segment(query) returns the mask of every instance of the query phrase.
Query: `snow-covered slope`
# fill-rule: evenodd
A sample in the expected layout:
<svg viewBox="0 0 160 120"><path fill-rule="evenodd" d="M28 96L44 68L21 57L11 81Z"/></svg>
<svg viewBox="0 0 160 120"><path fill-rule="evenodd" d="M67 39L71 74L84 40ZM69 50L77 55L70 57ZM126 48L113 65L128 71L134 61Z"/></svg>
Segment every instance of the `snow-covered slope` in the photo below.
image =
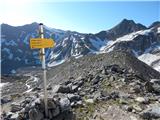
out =
<svg viewBox="0 0 160 120"><path fill-rule="evenodd" d="M118 38L109 45L104 48L103 52L109 52L113 50L124 50L130 52L135 55L138 59L142 61L156 69L158 71L160 71L160 38L159 31L160 27L152 27L152 28L144 30L142 30L125 35L119 38Z"/></svg>

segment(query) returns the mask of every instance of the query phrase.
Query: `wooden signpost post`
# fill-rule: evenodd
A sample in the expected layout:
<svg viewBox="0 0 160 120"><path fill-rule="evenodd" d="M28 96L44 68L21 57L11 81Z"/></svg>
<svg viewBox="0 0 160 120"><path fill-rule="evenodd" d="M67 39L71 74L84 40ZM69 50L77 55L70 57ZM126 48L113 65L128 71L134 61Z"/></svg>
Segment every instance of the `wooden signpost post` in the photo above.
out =
<svg viewBox="0 0 160 120"><path fill-rule="evenodd" d="M54 47L55 44L53 40L52 39L48 39L44 38L43 25L41 22L39 25L39 30L40 38L31 38L30 41L30 48L33 49L40 49L41 53L40 51L40 55L42 59L42 67L43 71L44 87L44 96L45 110L45 114L47 118L48 116L48 112L47 97L48 99L47 91L47 87L46 72L46 67L45 60L46 62L45 57L45 48L49 48Z"/></svg>

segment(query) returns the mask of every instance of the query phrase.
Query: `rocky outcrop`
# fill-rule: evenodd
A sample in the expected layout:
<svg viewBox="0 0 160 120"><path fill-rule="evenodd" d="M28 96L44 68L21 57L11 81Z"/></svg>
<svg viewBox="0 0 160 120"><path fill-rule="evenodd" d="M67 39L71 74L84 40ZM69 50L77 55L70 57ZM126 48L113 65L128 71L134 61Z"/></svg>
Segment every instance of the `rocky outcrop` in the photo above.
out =
<svg viewBox="0 0 160 120"><path fill-rule="evenodd" d="M29 93L25 93L20 97L21 101L12 103L10 112L2 115L3 119L12 120L21 120L25 119L36 120L41 120L45 119L52 120L52 119L59 120L77 120L94 119L99 120L103 119L120 120L131 120L135 119L136 120L147 119L151 120L159 117L159 106L157 109L154 104L159 105L160 101L159 92L160 85L159 83L160 79L153 79L145 80L139 75L135 72L119 66L119 65L114 64L112 65L104 65L98 69L94 70L92 69L84 75L75 78L71 76L69 79L65 80L58 84L54 85L50 83L50 89L48 89L48 116L45 116L43 94L43 90L36 89Z"/></svg>

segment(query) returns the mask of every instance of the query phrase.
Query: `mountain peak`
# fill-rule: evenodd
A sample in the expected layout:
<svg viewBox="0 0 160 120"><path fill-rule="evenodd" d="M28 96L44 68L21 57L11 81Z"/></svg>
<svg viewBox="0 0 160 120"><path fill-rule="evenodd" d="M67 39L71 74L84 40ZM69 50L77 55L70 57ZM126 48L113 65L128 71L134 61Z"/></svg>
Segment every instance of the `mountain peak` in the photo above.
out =
<svg viewBox="0 0 160 120"><path fill-rule="evenodd" d="M129 23L136 24L133 20L129 20L125 18L119 23L123 24L121 23Z"/></svg>
<svg viewBox="0 0 160 120"><path fill-rule="evenodd" d="M143 29L147 29L145 28L147 27L139 23L136 23L132 20L124 19L116 26L115 27L119 26L117 27L123 27L127 25L128 26L134 28L135 31ZM134 32L134 31L133 30L133 32Z"/></svg>
<svg viewBox="0 0 160 120"><path fill-rule="evenodd" d="M107 33L109 37L108 38L108 39L115 40L117 38L127 34L141 30L147 29L147 27L139 23L135 23L133 20L123 19L121 22L111 29L107 31L109 33Z"/></svg>

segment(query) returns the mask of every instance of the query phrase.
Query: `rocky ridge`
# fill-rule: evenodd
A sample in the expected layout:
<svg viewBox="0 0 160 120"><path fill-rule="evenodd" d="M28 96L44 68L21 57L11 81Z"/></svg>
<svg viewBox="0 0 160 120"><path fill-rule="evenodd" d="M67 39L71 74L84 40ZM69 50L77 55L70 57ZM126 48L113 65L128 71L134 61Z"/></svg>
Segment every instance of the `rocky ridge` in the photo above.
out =
<svg viewBox="0 0 160 120"><path fill-rule="evenodd" d="M91 71L84 76L75 77L71 77L64 81L58 84L48 86L48 105L49 117L46 119L53 120L95 120L131 120L137 120L146 119L151 120L160 118L160 110L158 106L160 106L160 78L154 79L153 78L146 81L133 71L130 71L115 64L110 65L105 65L100 68L96 71ZM21 120L25 119L36 120L43 120L45 117L44 112L43 93L43 89L39 88L40 89L35 89L28 93L19 94L18 99L14 98L11 99L12 102L10 110L8 110L12 112L4 112L2 115L2 119L9 120Z"/></svg>

